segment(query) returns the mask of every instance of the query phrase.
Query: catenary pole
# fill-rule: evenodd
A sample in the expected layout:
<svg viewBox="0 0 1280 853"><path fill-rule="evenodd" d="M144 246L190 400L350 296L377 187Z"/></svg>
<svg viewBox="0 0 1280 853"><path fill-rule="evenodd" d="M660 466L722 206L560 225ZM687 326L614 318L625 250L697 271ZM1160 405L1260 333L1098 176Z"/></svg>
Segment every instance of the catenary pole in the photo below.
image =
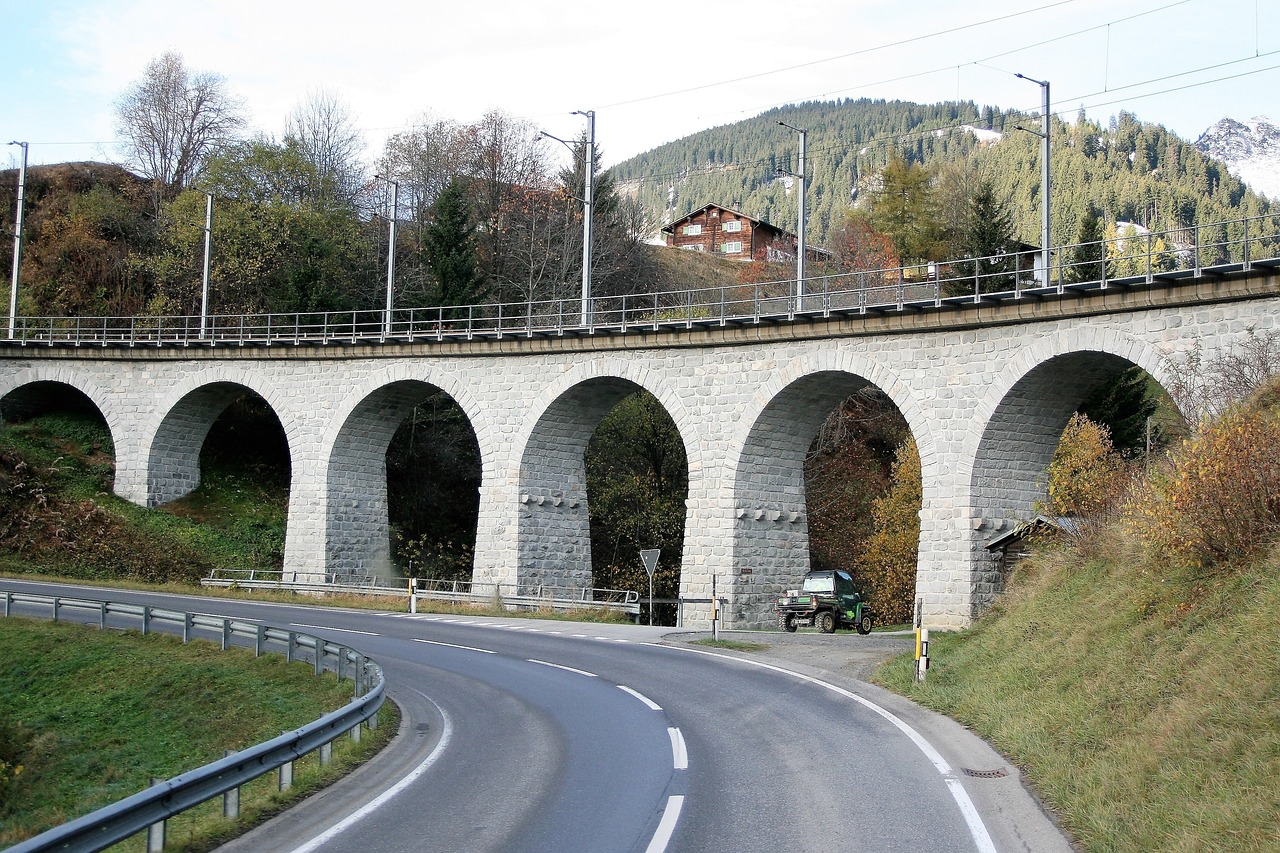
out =
<svg viewBox="0 0 1280 853"><path fill-rule="evenodd" d="M12 340L16 334L17 301L20 279L25 213L25 195L28 154L28 143L15 141L8 144L21 146L22 154L17 193L17 206L15 218L14 250L9 305L8 336Z"/></svg>
<svg viewBox="0 0 1280 853"><path fill-rule="evenodd" d="M582 268L581 323L585 327L592 323L592 279L591 275L592 257L592 237L594 166L596 145L595 140L595 111L574 111L574 115L581 115L587 118L588 124L587 144L584 169L584 222Z"/></svg>

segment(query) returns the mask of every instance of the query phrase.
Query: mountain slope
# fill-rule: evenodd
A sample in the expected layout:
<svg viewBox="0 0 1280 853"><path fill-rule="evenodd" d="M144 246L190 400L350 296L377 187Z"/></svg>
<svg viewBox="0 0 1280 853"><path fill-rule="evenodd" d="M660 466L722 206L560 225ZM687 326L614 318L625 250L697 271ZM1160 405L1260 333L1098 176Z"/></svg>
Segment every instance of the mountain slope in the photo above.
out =
<svg viewBox="0 0 1280 853"><path fill-rule="evenodd" d="M1248 185L1253 191L1264 195L1271 200L1280 200L1280 127L1263 115L1244 122L1225 117L1208 129L1195 143L1195 147L1206 155L1224 163L1232 174Z"/></svg>

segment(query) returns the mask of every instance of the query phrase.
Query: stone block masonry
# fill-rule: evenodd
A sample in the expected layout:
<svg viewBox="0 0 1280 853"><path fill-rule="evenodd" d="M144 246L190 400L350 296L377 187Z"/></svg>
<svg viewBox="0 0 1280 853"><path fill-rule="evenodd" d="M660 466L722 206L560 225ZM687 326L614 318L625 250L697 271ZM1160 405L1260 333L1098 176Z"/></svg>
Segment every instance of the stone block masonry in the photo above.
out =
<svg viewBox="0 0 1280 853"><path fill-rule="evenodd" d="M688 452L689 484L681 574L681 594L708 599L712 583L730 600L726 618L737 628L770 623L772 597L798 582L810 560L802 461L822 421L845 397L870 384L882 390L903 413L921 453L923 494L917 586L931 627L965 627L1002 587L984 543L1031 514L1050 455L1071 413L1096 386L1133 364L1167 384L1170 359L1199 345L1207 358L1238 345L1253 331L1275 330L1280 307L1274 275L1261 275L1233 292L1207 281L1198 301L1126 294L1040 308L976 306L954 312L661 333L644 332L577 338L314 348L135 350L4 347L0 352L0 410L14 413L70 386L98 407L111 431L117 454L116 493L140 505L157 507L196 487L200 446L218 414L246 389L260 395L279 417L288 441L292 475L284 568L310 580L335 572L390 572L385 453L394 431L417 403L439 388L457 402L475 430L483 470L473 578L480 584L590 586L591 562L583 449L603 415L638 388L652 392L672 416ZM706 607L686 612L694 625L710 618Z"/></svg>

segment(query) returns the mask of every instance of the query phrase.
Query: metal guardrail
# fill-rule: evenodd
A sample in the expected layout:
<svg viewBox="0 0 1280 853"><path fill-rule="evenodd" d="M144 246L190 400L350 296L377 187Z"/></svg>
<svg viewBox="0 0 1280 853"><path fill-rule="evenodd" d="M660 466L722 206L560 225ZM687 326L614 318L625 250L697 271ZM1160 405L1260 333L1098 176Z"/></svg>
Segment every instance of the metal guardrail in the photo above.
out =
<svg viewBox="0 0 1280 853"><path fill-rule="evenodd" d="M95 852L163 823L166 819L286 765L350 732L358 740L361 723L376 727L376 716L385 699L385 678L379 665L350 647L307 634L231 619L124 603L4 591L2 616L12 616L15 605L25 605L39 616L46 607L56 623L62 611L71 610L97 615L99 628L106 628L113 617L138 621L144 634L166 625L188 642L199 629L219 637L224 650L239 638L258 655L268 652L284 654L289 661L311 659L318 676L330 661L339 679L350 678L355 685L355 697L351 703L298 729L150 787L138 793L8 848L6 853L45 853L49 851Z"/></svg>
<svg viewBox="0 0 1280 853"><path fill-rule="evenodd" d="M323 582L298 581L296 571L249 569L215 569L200 582L203 587L297 592L408 597L410 611L415 612L419 598L458 604L496 604L508 609L543 609L562 610L607 609L637 615L640 611L640 593L630 590L542 585L484 584L458 580L413 579L397 582L371 575L355 574L326 574Z"/></svg>
<svg viewBox="0 0 1280 853"><path fill-rule="evenodd" d="M477 584L471 581L444 581L428 579L411 579L410 584L410 610L417 613L417 601L421 599L467 604L500 603L504 608L527 609L579 610L594 609L614 610L638 616L640 610L640 594L632 590L566 587L539 585Z"/></svg>
<svg viewBox="0 0 1280 853"><path fill-rule="evenodd" d="M830 317L912 310L942 310L989 301L1056 298L1075 292L1174 284L1208 275L1224 275L1280 266L1280 216L1260 216L1217 223L1130 234L1088 244L1074 244L1053 248L1054 262L1047 275L1027 260L1039 251L871 270L805 278L803 296L797 295L795 280L591 298L587 322L583 323L579 298L419 308L286 314L101 317L17 317L13 336L0 342L21 345L130 347L253 346L413 343L589 335L802 321Z"/></svg>

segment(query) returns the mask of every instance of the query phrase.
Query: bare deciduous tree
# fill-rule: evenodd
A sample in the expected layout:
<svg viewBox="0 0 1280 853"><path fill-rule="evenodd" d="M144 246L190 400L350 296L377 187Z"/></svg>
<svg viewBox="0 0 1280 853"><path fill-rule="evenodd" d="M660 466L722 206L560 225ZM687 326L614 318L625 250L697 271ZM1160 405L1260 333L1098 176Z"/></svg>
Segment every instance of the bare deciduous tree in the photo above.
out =
<svg viewBox="0 0 1280 853"><path fill-rule="evenodd" d="M175 196L197 176L207 155L218 146L230 140L243 124L240 105L227 91L224 79L218 75L206 72L191 74L179 53L167 52L149 62L142 78L131 86L115 104L117 127L135 167L157 186L157 199Z"/></svg>
<svg viewBox="0 0 1280 853"><path fill-rule="evenodd" d="M310 92L306 100L297 105L286 121L286 142L293 141L315 170L315 186L310 189L313 200L323 205L351 205L360 192L365 170L361 160L364 141L347 106L332 92L322 89Z"/></svg>

